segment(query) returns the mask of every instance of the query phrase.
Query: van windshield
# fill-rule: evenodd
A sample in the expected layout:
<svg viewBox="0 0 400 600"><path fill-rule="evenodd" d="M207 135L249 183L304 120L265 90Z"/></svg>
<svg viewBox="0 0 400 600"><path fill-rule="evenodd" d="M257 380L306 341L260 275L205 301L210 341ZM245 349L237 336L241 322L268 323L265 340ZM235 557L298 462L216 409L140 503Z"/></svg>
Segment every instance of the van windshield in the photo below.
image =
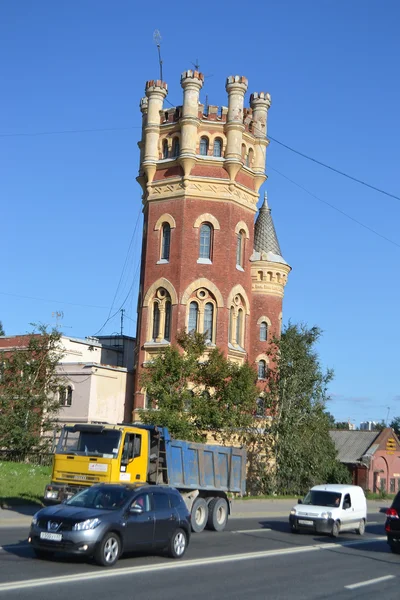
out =
<svg viewBox="0 0 400 600"><path fill-rule="evenodd" d="M341 500L341 494L337 492L333 492L318 490L310 490L304 499L303 504L310 505L322 506L331 507L335 507L340 506Z"/></svg>

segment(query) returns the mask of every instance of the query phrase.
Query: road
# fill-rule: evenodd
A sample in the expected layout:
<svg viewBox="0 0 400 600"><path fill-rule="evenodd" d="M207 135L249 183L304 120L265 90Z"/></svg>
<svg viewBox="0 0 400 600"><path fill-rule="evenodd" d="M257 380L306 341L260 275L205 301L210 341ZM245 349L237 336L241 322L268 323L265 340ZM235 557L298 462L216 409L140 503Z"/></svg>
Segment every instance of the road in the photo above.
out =
<svg viewBox="0 0 400 600"><path fill-rule="evenodd" d="M104 569L78 559L67 559L60 557L50 562L36 559L26 542L26 528L1 528L0 533L0 600L44 600L57 598L57 600L81 600L111 598L115 600L132 600L135 596L145 600L165 600L180 598L195 600L239 599L298 600L376 598L377 594L387 600L398 600L400 593L400 556L391 554L385 540L383 524L385 516L378 513L369 515L369 524L364 538L353 534L344 534L337 539L307 534L296 535L289 532L287 518L264 518L232 519L224 533L205 532L192 536L191 544L183 560L175 561L159 556L124 556L113 569Z"/></svg>

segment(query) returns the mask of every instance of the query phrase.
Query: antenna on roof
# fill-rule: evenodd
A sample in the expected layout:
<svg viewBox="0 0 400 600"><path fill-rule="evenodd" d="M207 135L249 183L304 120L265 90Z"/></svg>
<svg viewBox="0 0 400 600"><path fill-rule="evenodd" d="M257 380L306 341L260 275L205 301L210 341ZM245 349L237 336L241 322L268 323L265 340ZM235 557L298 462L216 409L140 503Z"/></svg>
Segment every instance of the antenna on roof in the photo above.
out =
<svg viewBox="0 0 400 600"><path fill-rule="evenodd" d="M160 74L160 78L161 82L163 80L162 67L163 62L161 56L161 40L162 40L160 32L156 29L153 34L153 40L157 47L158 53L159 62Z"/></svg>
<svg viewBox="0 0 400 600"><path fill-rule="evenodd" d="M196 71L199 71L200 67L199 62L198 64L198 59L197 57L195 63L192 62L191 64L195 67Z"/></svg>

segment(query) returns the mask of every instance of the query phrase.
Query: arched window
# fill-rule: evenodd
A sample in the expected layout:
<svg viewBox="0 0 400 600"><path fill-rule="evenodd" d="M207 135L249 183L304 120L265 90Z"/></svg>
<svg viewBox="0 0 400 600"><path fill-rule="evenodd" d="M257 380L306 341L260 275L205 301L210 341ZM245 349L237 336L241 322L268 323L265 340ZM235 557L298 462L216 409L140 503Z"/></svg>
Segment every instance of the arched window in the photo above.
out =
<svg viewBox="0 0 400 600"><path fill-rule="evenodd" d="M242 267L243 269L244 255L245 231L241 230L240 230L237 235L236 261L236 265Z"/></svg>
<svg viewBox="0 0 400 600"><path fill-rule="evenodd" d="M212 230L212 226L207 223L202 223L200 230L200 241L199 258L207 259L211 259L211 246Z"/></svg>
<svg viewBox="0 0 400 600"><path fill-rule="evenodd" d="M179 137L178 139L177 137L173 139L172 149L172 153L173 157L178 157L180 153L180 146Z"/></svg>
<svg viewBox="0 0 400 600"><path fill-rule="evenodd" d="M265 415L265 401L263 397L258 397L256 401L256 417L264 417Z"/></svg>
<svg viewBox="0 0 400 600"><path fill-rule="evenodd" d="M192 302L190 303L189 312L189 316L188 329L189 333L191 332L195 332L197 331L198 323L198 306L197 302Z"/></svg>
<svg viewBox="0 0 400 600"><path fill-rule="evenodd" d="M242 144L241 153L242 160L245 160L246 156L246 145L244 144Z"/></svg>
<svg viewBox="0 0 400 600"><path fill-rule="evenodd" d="M154 301L153 306L153 328L152 337L155 342L159 336L160 328L160 314L159 303Z"/></svg>
<svg viewBox="0 0 400 600"><path fill-rule="evenodd" d="M161 259L165 260L169 260L170 254L170 246L171 232L171 228L169 223L164 223L162 229L162 242L161 255Z"/></svg>
<svg viewBox="0 0 400 600"><path fill-rule="evenodd" d="M205 303L204 316L204 330L205 338L206 342L211 342L213 338L213 322L214 306L211 302Z"/></svg>
<svg viewBox="0 0 400 600"><path fill-rule="evenodd" d="M168 141L166 140L163 141L162 151L163 159L169 158L168 157Z"/></svg>
<svg viewBox="0 0 400 600"><path fill-rule="evenodd" d="M200 142L200 155L207 156L208 154L208 152L209 142L207 137L201 137Z"/></svg>
<svg viewBox="0 0 400 600"><path fill-rule="evenodd" d="M234 341L236 340L233 339L234 321L234 315L235 317L234 307L231 307L230 311L229 320L229 330L228 334L229 338L229 342Z"/></svg>
<svg viewBox="0 0 400 600"><path fill-rule="evenodd" d="M249 149L246 160L246 165L247 167L251 167L253 163L254 152L253 149Z"/></svg>
<svg viewBox="0 0 400 600"><path fill-rule="evenodd" d="M258 363L258 379L265 379L266 377L266 361L264 360L260 360Z"/></svg>
<svg viewBox="0 0 400 600"><path fill-rule="evenodd" d="M216 138L214 141L213 150L213 156L216 157L221 157L222 155L222 141L220 138Z"/></svg>
<svg viewBox="0 0 400 600"><path fill-rule="evenodd" d="M263 321L260 325L260 341L267 341L268 335L268 326L267 322Z"/></svg>
<svg viewBox="0 0 400 600"><path fill-rule="evenodd" d="M243 317L244 313L242 308L239 308L237 315L236 326L236 338L235 340L237 345L241 346L242 341L243 325Z"/></svg>
<svg viewBox="0 0 400 600"><path fill-rule="evenodd" d="M165 321L164 334L164 338L165 340L170 341L171 321L171 303L169 299L165 301Z"/></svg>

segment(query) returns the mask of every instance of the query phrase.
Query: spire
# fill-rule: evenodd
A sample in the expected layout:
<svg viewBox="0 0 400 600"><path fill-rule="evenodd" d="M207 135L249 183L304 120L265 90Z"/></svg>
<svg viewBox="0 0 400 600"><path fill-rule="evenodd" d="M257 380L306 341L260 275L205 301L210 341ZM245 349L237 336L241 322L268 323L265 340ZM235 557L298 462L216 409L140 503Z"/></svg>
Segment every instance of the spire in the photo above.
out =
<svg viewBox="0 0 400 600"><path fill-rule="evenodd" d="M268 205L267 192L265 192L263 205L261 207L255 224L254 237L254 251L261 253L268 253L270 252L280 257L281 256L281 252L271 214L271 210Z"/></svg>

